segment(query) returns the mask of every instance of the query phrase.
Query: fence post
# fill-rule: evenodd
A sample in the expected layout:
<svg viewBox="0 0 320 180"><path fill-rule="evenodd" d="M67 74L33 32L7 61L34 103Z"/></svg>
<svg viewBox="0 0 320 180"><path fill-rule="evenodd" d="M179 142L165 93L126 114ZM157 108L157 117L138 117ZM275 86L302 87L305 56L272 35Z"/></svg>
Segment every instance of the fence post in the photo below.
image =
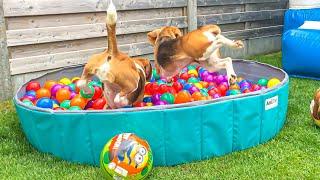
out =
<svg viewBox="0 0 320 180"><path fill-rule="evenodd" d="M3 4L3 0L0 0L0 100L5 100L11 98L13 94L12 87L10 71L9 59L7 46L6 31L6 24L4 16Z"/></svg>
<svg viewBox="0 0 320 180"><path fill-rule="evenodd" d="M187 11L188 26L188 30L189 32L193 30L197 29L197 0L188 0Z"/></svg>

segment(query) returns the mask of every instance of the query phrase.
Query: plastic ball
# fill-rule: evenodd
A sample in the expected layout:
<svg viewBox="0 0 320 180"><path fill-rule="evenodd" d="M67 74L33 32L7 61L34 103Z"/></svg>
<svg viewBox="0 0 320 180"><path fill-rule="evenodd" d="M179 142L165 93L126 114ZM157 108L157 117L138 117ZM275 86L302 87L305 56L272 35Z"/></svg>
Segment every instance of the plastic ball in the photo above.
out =
<svg viewBox="0 0 320 180"><path fill-rule="evenodd" d="M165 101L159 100L161 101L156 102L154 105L158 106L161 105L165 105L169 104Z"/></svg>
<svg viewBox="0 0 320 180"><path fill-rule="evenodd" d="M204 88L203 87L200 83L196 83L193 85L200 89Z"/></svg>
<svg viewBox="0 0 320 180"><path fill-rule="evenodd" d="M26 88L26 92L31 91L36 91L40 89L41 87L39 82L34 81L30 81L27 85Z"/></svg>
<svg viewBox="0 0 320 180"><path fill-rule="evenodd" d="M273 88L272 87L276 86L282 82L280 80L276 78L273 78L269 80L267 84L268 89L269 88Z"/></svg>
<svg viewBox="0 0 320 180"><path fill-rule="evenodd" d="M238 90L229 90L226 92L226 96L235 95L241 94L242 93Z"/></svg>
<svg viewBox="0 0 320 180"><path fill-rule="evenodd" d="M241 91L244 93L248 93L252 92L248 89L243 90L245 91Z"/></svg>
<svg viewBox="0 0 320 180"><path fill-rule="evenodd" d="M51 91L51 89L55 84L56 86L57 82L52 80L49 80L45 82L44 87L45 88Z"/></svg>
<svg viewBox="0 0 320 180"><path fill-rule="evenodd" d="M95 92L95 88L91 85L88 84L87 86L90 90L90 93L86 93L84 90L80 90L80 94L83 98L90 99L94 96Z"/></svg>
<svg viewBox="0 0 320 180"><path fill-rule="evenodd" d="M177 95L175 99L175 104L177 104L186 103L191 101L191 96L189 92L184 90L182 91L180 91Z"/></svg>
<svg viewBox="0 0 320 180"><path fill-rule="evenodd" d="M166 81L162 79L158 79L160 80L157 80L157 84L160 85L166 84Z"/></svg>
<svg viewBox="0 0 320 180"><path fill-rule="evenodd" d="M187 82L190 83L198 83L199 81L200 80L194 77L190 77Z"/></svg>
<svg viewBox="0 0 320 180"><path fill-rule="evenodd" d="M264 78L260 79L259 79L257 83L258 85L263 86L267 86L268 82L268 80Z"/></svg>
<svg viewBox="0 0 320 180"><path fill-rule="evenodd" d="M174 95L169 93L164 93L163 96L162 94L160 99L163 101L167 102L169 104L173 104L175 99Z"/></svg>
<svg viewBox="0 0 320 180"><path fill-rule="evenodd" d="M162 94L168 92L169 90L168 86L166 84L162 84L159 86L158 93Z"/></svg>
<svg viewBox="0 0 320 180"><path fill-rule="evenodd" d="M63 77L65 78L60 79L59 83L61 83L65 85L68 85L72 83L72 82L69 78Z"/></svg>
<svg viewBox="0 0 320 180"><path fill-rule="evenodd" d="M36 97L36 92L32 90L25 93L27 94L24 95L28 96L32 96Z"/></svg>
<svg viewBox="0 0 320 180"><path fill-rule="evenodd" d="M146 106L146 103L144 102L138 102L134 104L134 107L142 107Z"/></svg>
<svg viewBox="0 0 320 180"><path fill-rule="evenodd" d="M214 99L215 99L222 97L218 94L215 94L211 97Z"/></svg>
<svg viewBox="0 0 320 180"><path fill-rule="evenodd" d="M209 82L213 82L214 80L214 76L209 74L209 75L203 77L203 81Z"/></svg>
<svg viewBox="0 0 320 180"><path fill-rule="evenodd" d="M84 109L86 110L90 108L92 108L94 101L95 100L89 100L86 105Z"/></svg>
<svg viewBox="0 0 320 180"><path fill-rule="evenodd" d="M78 93L72 92L71 91L70 99L74 98L77 94Z"/></svg>
<svg viewBox="0 0 320 180"><path fill-rule="evenodd" d="M76 92L77 87L76 84L72 83L68 85L69 89L73 92Z"/></svg>
<svg viewBox="0 0 320 180"><path fill-rule="evenodd" d="M53 109L60 107L58 104L53 103Z"/></svg>
<svg viewBox="0 0 320 180"><path fill-rule="evenodd" d="M75 85L77 81L80 80L80 77L74 77L71 79L72 83L75 83Z"/></svg>
<svg viewBox="0 0 320 180"><path fill-rule="evenodd" d="M92 108L96 110L102 110L105 106L107 102L105 98L98 98L100 99L96 99L93 103Z"/></svg>
<svg viewBox="0 0 320 180"><path fill-rule="evenodd" d="M253 84L251 88L251 91L257 91L261 89L261 87L259 85L255 84Z"/></svg>
<svg viewBox="0 0 320 180"><path fill-rule="evenodd" d="M27 96L23 96L20 100L22 100L20 101L29 100L33 102L37 99L36 98L35 96L31 96L25 95Z"/></svg>
<svg viewBox="0 0 320 180"><path fill-rule="evenodd" d="M53 101L49 98L43 98L39 99L36 103L36 106L40 108L52 109L53 107Z"/></svg>
<svg viewBox="0 0 320 180"><path fill-rule="evenodd" d="M77 96L72 99L71 100L70 104L71 108L73 106L77 106L81 108L82 109L84 109L87 103L85 99L82 97Z"/></svg>
<svg viewBox="0 0 320 180"><path fill-rule="evenodd" d="M94 96L93 94L92 100L95 100L102 97L103 93L103 89L102 88L98 86L94 86Z"/></svg>
<svg viewBox="0 0 320 180"><path fill-rule="evenodd" d="M40 88L40 89L36 91L36 98L38 99L46 97L49 98L51 97L51 93L48 89L44 88Z"/></svg>
<svg viewBox="0 0 320 180"><path fill-rule="evenodd" d="M245 79L242 77L237 77L237 82L239 83L243 80Z"/></svg>
<svg viewBox="0 0 320 180"><path fill-rule="evenodd" d="M152 103L154 104L159 101L161 100L161 94L157 93L156 95L155 93L152 97Z"/></svg>
<svg viewBox="0 0 320 180"><path fill-rule="evenodd" d="M60 106L62 108L69 109L71 106L71 101L70 100L66 100L62 102L61 101Z"/></svg>
<svg viewBox="0 0 320 180"><path fill-rule="evenodd" d="M181 91L183 89L183 85L179 82L174 82L172 85L172 86L175 90L177 92Z"/></svg>
<svg viewBox="0 0 320 180"><path fill-rule="evenodd" d="M95 86L93 87L97 86L101 88L102 88L103 84L101 82L97 81L92 81L87 84L90 86Z"/></svg>
<svg viewBox="0 0 320 180"><path fill-rule="evenodd" d="M192 94L192 98L195 102L196 101L204 100L204 99L203 95L199 92L196 92Z"/></svg>
<svg viewBox="0 0 320 180"><path fill-rule="evenodd" d="M160 75L157 73L156 69L153 69L152 72L152 77L156 80L160 79Z"/></svg>
<svg viewBox="0 0 320 180"><path fill-rule="evenodd" d="M78 110L82 110L82 108L78 106L72 106L68 109L72 111Z"/></svg>
<svg viewBox="0 0 320 180"><path fill-rule="evenodd" d="M208 88L209 84L210 83L203 81L198 82L201 84L203 88Z"/></svg>
<svg viewBox="0 0 320 180"><path fill-rule="evenodd" d="M218 86L218 88L222 94L225 94L228 89L228 87L223 84L222 84Z"/></svg>
<svg viewBox="0 0 320 180"><path fill-rule="evenodd" d="M234 90L239 90L240 88L238 84L234 84L230 86L229 89Z"/></svg>
<svg viewBox="0 0 320 180"><path fill-rule="evenodd" d="M51 91L51 95L55 97L58 90L64 87L62 86L64 85L59 84L55 84L57 85L52 86Z"/></svg>
<svg viewBox="0 0 320 180"><path fill-rule="evenodd" d="M199 92L200 91L199 88L195 87L197 86L193 86L187 91L191 92L189 93L192 94L196 92Z"/></svg>
<svg viewBox="0 0 320 180"><path fill-rule="evenodd" d="M180 79L182 79L186 81L189 81L187 80L191 77L190 76L189 74L185 72L185 73L180 74Z"/></svg>
<svg viewBox="0 0 320 180"><path fill-rule="evenodd" d="M153 103L152 102L148 102L147 104L146 102L146 106L151 107L149 106L153 106Z"/></svg>
<svg viewBox="0 0 320 180"><path fill-rule="evenodd" d="M192 69L188 71L189 76L190 75L194 75L192 76L198 77L198 73L196 69Z"/></svg>
<svg viewBox="0 0 320 180"><path fill-rule="evenodd" d="M144 103L152 102L152 97L150 96L146 97L144 97L143 100Z"/></svg>
<svg viewBox="0 0 320 180"><path fill-rule="evenodd" d="M177 83L178 82L181 83L183 85L187 83L186 81L182 79L178 79Z"/></svg>
<svg viewBox="0 0 320 180"><path fill-rule="evenodd" d="M201 89L200 92L203 96L208 97L209 96L208 91L207 89Z"/></svg>
<svg viewBox="0 0 320 180"><path fill-rule="evenodd" d="M196 70L197 66L195 65L188 65L187 68L188 71L192 70Z"/></svg>
<svg viewBox="0 0 320 180"><path fill-rule="evenodd" d="M68 89L62 88L58 90L56 94L56 98L59 103L63 102L65 100L69 100L71 97L71 93Z"/></svg>
<svg viewBox="0 0 320 180"><path fill-rule="evenodd" d="M58 111L62 111L67 110L65 108L57 107L55 108L53 108L53 110Z"/></svg>
<svg viewBox="0 0 320 180"><path fill-rule="evenodd" d="M148 176L152 169L153 165L153 158L152 151L147 141L140 138L134 134L128 133L124 133L115 136L107 142L102 151L100 155L100 166L102 170L106 175L107 179L135 179L137 180L144 179Z"/></svg>
<svg viewBox="0 0 320 180"><path fill-rule="evenodd" d="M23 103L24 104L28 106L34 106L33 102L27 99L26 99L22 101Z"/></svg>

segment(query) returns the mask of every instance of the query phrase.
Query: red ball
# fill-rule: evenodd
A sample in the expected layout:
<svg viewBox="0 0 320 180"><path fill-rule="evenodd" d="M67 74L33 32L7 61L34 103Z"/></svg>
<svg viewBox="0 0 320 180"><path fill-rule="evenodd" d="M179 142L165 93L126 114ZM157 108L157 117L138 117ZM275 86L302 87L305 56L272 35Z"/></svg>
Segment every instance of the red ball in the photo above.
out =
<svg viewBox="0 0 320 180"><path fill-rule="evenodd" d="M176 82L179 78L178 76L174 76L173 78L172 76L172 82Z"/></svg>
<svg viewBox="0 0 320 180"><path fill-rule="evenodd" d="M149 90L151 94L150 95L156 94L158 92L159 88L158 84L154 83L151 83L150 88L150 90Z"/></svg>
<svg viewBox="0 0 320 180"><path fill-rule="evenodd" d="M102 97L103 93L103 92L102 88L98 87L99 86L94 86L94 97L93 95L92 100L95 100Z"/></svg>
<svg viewBox="0 0 320 180"><path fill-rule="evenodd" d="M210 90L209 89L208 93L210 96L214 96L216 93L217 95L217 93L214 88Z"/></svg>
<svg viewBox="0 0 320 180"><path fill-rule="evenodd" d="M159 86L158 93L163 94L169 91L169 89L167 85L163 84L162 84Z"/></svg>
<svg viewBox="0 0 320 180"><path fill-rule="evenodd" d="M242 92L245 93L249 93L252 92L248 89L246 89Z"/></svg>
<svg viewBox="0 0 320 180"><path fill-rule="evenodd" d="M222 84L218 86L218 88L221 92L221 94L225 96L226 92L228 89L228 87L226 85Z"/></svg>
<svg viewBox="0 0 320 180"><path fill-rule="evenodd" d="M26 92L31 91L31 90L36 91L40 89L41 87L40 83L35 81L31 81L27 84L26 88Z"/></svg>
<svg viewBox="0 0 320 180"><path fill-rule="evenodd" d="M142 102L138 102L134 104L134 107L142 107L146 106L146 103Z"/></svg>
<svg viewBox="0 0 320 180"><path fill-rule="evenodd" d="M151 93L151 89L152 83L149 83L145 85L144 92L145 95L153 95Z"/></svg>
<svg viewBox="0 0 320 180"><path fill-rule="evenodd" d="M98 98L100 99L96 99L93 104L92 107L93 109L98 110L102 110L106 104L107 103L105 98Z"/></svg>
<svg viewBox="0 0 320 180"><path fill-rule="evenodd" d="M212 86L215 87L218 85L214 82L209 82L208 85L208 87Z"/></svg>
<svg viewBox="0 0 320 180"><path fill-rule="evenodd" d="M191 77L190 76L187 72L185 72L180 75L180 79L182 79L186 81L189 81L187 80Z"/></svg>
<svg viewBox="0 0 320 180"><path fill-rule="evenodd" d="M172 94L176 94L177 92L174 88L169 86L168 88L168 92Z"/></svg>
<svg viewBox="0 0 320 180"><path fill-rule="evenodd" d="M183 89L183 85L182 84L178 82L174 82L172 86L175 90L177 92L181 91Z"/></svg>

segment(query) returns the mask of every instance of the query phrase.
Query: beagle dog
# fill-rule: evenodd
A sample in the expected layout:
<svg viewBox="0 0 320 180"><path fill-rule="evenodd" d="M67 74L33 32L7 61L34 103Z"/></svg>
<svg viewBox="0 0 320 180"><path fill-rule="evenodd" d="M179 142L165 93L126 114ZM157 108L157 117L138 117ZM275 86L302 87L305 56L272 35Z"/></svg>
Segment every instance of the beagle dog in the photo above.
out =
<svg viewBox="0 0 320 180"><path fill-rule="evenodd" d="M142 58L131 58L126 54L118 50L116 36L116 32L117 12L112 0L111 0L107 10L107 14L106 23L108 35L108 46L107 50L99 54L95 54L90 58L85 66L81 77L77 84L77 86L85 92L90 94L90 90L87 85L88 81L94 76L96 76L102 81L104 90L104 95L107 101L107 105L112 109L119 108L134 104L135 102L142 101L144 93L144 87L147 81L150 80L152 73L152 67L149 60Z"/></svg>
<svg viewBox="0 0 320 180"><path fill-rule="evenodd" d="M311 102L310 106L310 110L312 117L316 120L320 120L320 89L319 89L315 92L313 100Z"/></svg>
<svg viewBox="0 0 320 180"><path fill-rule="evenodd" d="M155 67L160 75L169 78L169 79L177 74L186 66L193 63L198 63L212 72L221 70L226 68L229 84L235 83L237 78L233 68L232 59L229 57L225 58L221 58L220 49L223 46L227 46L235 48L243 48L244 46L242 41L233 41L226 38L221 34L221 29L216 25L206 25L183 36L181 32L177 27L169 26L160 28L148 33L147 35L150 42L154 47L155 63Z"/></svg>

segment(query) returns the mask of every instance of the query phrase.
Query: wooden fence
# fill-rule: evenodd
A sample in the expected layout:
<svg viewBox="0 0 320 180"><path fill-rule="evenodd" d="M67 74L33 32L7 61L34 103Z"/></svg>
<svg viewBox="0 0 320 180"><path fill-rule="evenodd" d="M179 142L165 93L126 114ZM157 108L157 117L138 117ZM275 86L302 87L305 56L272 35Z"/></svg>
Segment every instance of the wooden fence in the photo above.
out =
<svg viewBox="0 0 320 180"><path fill-rule="evenodd" d="M105 23L107 0L5 0L0 0L1 6L0 14L1 18L1 68L0 81L1 85L0 92L0 98L10 97L22 83L52 70L78 64L84 64L91 55L103 51L107 45ZM147 41L146 32L167 25L177 26L186 31L207 24L220 24L225 35L232 38L243 39L249 42L252 39L280 36L282 29L284 11L287 7L287 0L159 0L114 0L119 13L119 20L117 30L118 40L122 50L127 52L132 56L146 56L152 59L152 48ZM248 50L242 54L247 54Z"/></svg>

